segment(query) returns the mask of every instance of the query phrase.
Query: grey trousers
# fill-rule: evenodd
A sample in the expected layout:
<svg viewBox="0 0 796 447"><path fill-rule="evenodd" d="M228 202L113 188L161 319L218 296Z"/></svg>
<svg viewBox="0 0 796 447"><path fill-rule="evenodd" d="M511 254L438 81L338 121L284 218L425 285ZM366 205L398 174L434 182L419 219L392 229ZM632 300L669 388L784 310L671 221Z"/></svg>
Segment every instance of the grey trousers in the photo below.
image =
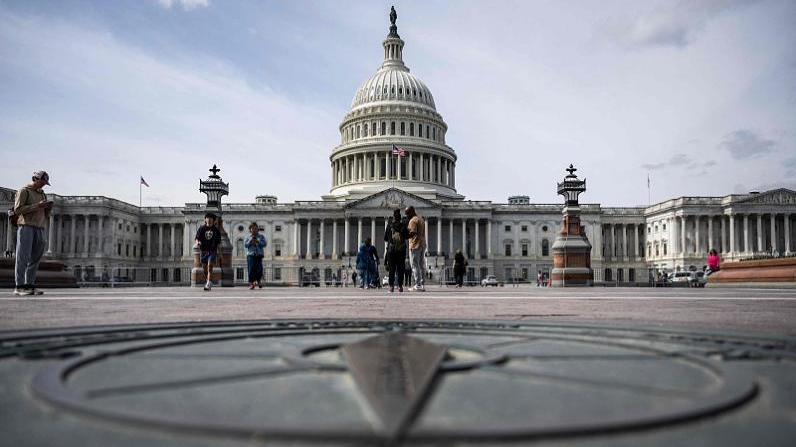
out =
<svg viewBox="0 0 796 447"><path fill-rule="evenodd" d="M44 229L25 225L18 227L17 238L15 276L15 282L17 289L26 286L34 287L39 263L43 255L45 247Z"/></svg>
<svg viewBox="0 0 796 447"><path fill-rule="evenodd" d="M425 283L425 279L426 273L424 256L425 248L423 247L414 250L410 249L410 255L409 256L412 273L414 277L415 285L418 287L423 287Z"/></svg>

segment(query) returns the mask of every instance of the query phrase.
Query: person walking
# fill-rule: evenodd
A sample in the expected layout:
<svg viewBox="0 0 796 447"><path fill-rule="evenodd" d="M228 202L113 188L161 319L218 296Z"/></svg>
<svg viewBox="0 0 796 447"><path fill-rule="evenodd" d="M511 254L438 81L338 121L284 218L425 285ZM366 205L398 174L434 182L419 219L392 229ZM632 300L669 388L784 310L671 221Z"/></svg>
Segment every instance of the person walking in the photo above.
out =
<svg viewBox="0 0 796 447"><path fill-rule="evenodd" d="M15 269L15 295L40 295L44 293L35 288L36 277L39 263L44 253L46 242L44 234L45 225L49 218L53 205L53 201L48 201L43 189L45 185L50 185L48 172L43 171L35 171L32 176L32 182L24 186L16 193L13 211L18 224Z"/></svg>
<svg viewBox="0 0 796 447"><path fill-rule="evenodd" d="M256 222L252 222L249 226L249 232L251 233L244 238L244 244L247 250L248 282L252 291L256 286L262 287L260 283L263 276L263 266L262 262L264 255L264 249L267 244L265 237L259 233L259 227Z"/></svg>
<svg viewBox="0 0 796 447"><path fill-rule="evenodd" d="M405 211L405 215L409 220L407 227L409 239L409 247L410 265L414 276L415 286L409 290L422 291L426 291L424 286L426 274L424 259L424 254L426 249L425 230L425 222L416 212L413 206L408 206Z"/></svg>
<svg viewBox="0 0 796 447"><path fill-rule="evenodd" d="M195 236L195 246L200 249L200 261L203 267L206 280L204 290L209 291L212 287L212 273L213 265L218 261L218 247L221 241L221 235L220 231L215 225L217 217L214 213L210 212L205 214L204 225L199 227Z"/></svg>
<svg viewBox="0 0 796 447"><path fill-rule="evenodd" d="M371 253L369 242L366 238L366 241L361 244L358 251L356 259L356 267L359 272L360 284L359 288L364 288L371 289L371 283L370 278L373 267L374 260Z"/></svg>
<svg viewBox="0 0 796 447"><path fill-rule="evenodd" d="M377 249L373 243L372 239L370 237L366 237L366 243L368 244L371 256L374 260L372 267L370 278L370 285L374 288L381 288L381 281L379 281L379 270L380 260Z"/></svg>
<svg viewBox="0 0 796 447"><path fill-rule="evenodd" d="M716 249L712 249L709 251L709 255L707 259L708 266L708 270L705 275L709 275L716 272L720 270L720 258L718 254Z"/></svg>
<svg viewBox="0 0 796 447"><path fill-rule="evenodd" d="M457 288L461 288L463 285L463 280L465 272L466 267L468 263L464 255L461 250L457 250L454 256L453 265L453 269L456 286Z"/></svg>
<svg viewBox="0 0 796 447"><path fill-rule="evenodd" d="M389 290L392 294L397 286L399 292L403 292L403 287L405 279L405 266L407 251L408 231L406 225L401 219L400 210L396 209L385 233L384 239L387 245L387 252L385 256L385 263L388 270L388 276Z"/></svg>

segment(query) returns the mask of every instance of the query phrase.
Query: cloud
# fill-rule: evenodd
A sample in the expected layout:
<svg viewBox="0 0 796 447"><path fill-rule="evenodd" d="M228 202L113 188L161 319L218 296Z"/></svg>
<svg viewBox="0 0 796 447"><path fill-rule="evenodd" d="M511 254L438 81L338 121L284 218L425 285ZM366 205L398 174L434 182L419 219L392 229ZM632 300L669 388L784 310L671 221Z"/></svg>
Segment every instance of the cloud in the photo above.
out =
<svg viewBox="0 0 796 447"><path fill-rule="evenodd" d="M669 165L674 166L681 166L689 163L693 160L692 159L691 157L685 154L676 154L671 157L671 158L669 162Z"/></svg>
<svg viewBox="0 0 796 447"><path fill-rule="evenodd" d="M639 49L653 47L666 47L683 48L693 43L709 21L726 11L739 6L752 3L752 1L740 0L706 0L700 1L682 0L674 4L666 3L667 7L649 12L634 19L616 20L606 23L599 31L610 40L622 46L632 49Z"/></svg>
<svg viewBox="0 0 796 447"><path fill-rule="evenodd" d="M210 0L156 0L157 3L164 8L170 9L175 5L179 4L184 10L188 11L200 8L208 7L210 4Z"/></svg>
<svg viewBox="0 0 796 447"><path fill-rule="evenodd" d="M733 158L738 159L747 159L757 157L772 152L775 148L777 142L762 137L753 131L743 129L727 134L722 142L719 146L720 148L728 151Z"/></svg>
<svg viewBox="0 0 796 447"><path fill-rule="evenodd" d="M786 168L786 173L785 173L787 177L796 177L796 157L792 157L783 161L782 165Z"/></svg>
<svg viewBox="0 0 796 447"><path fill-rule="evenodd" d="M665 168L667 164L665 163L657 163L653 164L642 164L641 167L648 170L659 170Z"/></svg>
<svg viewBox="0 0 796 447"><path fill-rule="evenodd" d="M714 160L707 160L709 161L705 161L702 165L704 167L711 167L716 165L718 163Z"/></svg>
<svg viewBox="0 0 796 447"><path fill-rule="evenodd" d="M643 168L649 170L659 170L664 169L670 166L675 167L691 164L688 168L691 169L696 167L693 163L693 157L683 153L679 153L674 155L666 162L655 163L653 164L649 163L640 165Z"/></svg>

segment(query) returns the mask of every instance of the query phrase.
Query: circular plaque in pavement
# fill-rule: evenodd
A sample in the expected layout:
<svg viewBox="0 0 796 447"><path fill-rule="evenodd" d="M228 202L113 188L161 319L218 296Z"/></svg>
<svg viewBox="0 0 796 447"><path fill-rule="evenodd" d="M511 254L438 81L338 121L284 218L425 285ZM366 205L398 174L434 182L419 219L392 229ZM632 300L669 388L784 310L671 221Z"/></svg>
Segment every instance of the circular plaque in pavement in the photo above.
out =
<svg viewBox="0 0 796 447"><path fill-rule="evenodd" d="M27 379L34 398L65 414L76 414L86 424L108 423L144 430L170 431L227 438L281 440L308 443L442 445L459 442L514 441L611 436L677 427L722 417L752 403L760 391L759 379L733 363L758 359L793 361L792 342L711 334L695 334L598 327L483 322L364 321L262 322L140 326L12 334L4 339L0 352L6 359L45 360Z"/></svg>

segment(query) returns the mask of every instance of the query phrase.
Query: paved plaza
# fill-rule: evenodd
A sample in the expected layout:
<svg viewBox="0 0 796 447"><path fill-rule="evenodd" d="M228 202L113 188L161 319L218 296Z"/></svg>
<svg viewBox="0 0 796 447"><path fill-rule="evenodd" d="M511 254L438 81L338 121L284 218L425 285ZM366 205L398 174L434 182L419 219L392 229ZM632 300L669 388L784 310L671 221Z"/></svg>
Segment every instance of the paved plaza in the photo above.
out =
<svg viewBox="0 0 796 447"><path fill-rule="evenodd" d="M194 288L94 288L46 290L45 295L37 297L16 297L8 290L0 293L0 330L51 328L93 325L279 319L463 319L613 324L647 327L701 328L758 332L774 335L796 335L796 289L692 289L670 288L613 288L553 289L524 285L517 287L480 288L429 287L427 292L388 293L386 289L364 290L353 288L266 288L250 291L247 287L215 288L209 292Z"/></svg>

